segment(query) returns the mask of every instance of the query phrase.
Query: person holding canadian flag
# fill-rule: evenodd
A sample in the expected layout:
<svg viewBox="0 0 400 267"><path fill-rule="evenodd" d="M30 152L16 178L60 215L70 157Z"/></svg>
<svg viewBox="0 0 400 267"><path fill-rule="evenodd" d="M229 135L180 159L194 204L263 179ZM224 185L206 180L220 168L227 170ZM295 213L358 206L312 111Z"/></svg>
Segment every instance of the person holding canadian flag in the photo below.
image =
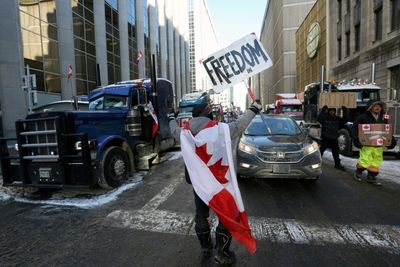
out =
<svg viewBox="0 0 400 267"><path fill-rule="evenodd" d="M237 120L228 124L212 120L212 108L210 103L204 103L193 108L192 114L193 118L182 129L178 126L173 113L168 115L170 129L175 139L180 142L183 157L185 164L185 177L188 183L192 184L194 191L194 200L196 208L195 223L195 231L200 243L202 251L204 257L210 257L213 252L213 245L210 227L208 220L210 208L214 211L219 220L215 235L216 247L215 263L220 264L232 264L235 260L235 254L229 248L233 237L245 246L251 254L256 252L256 241L252 235L249 225L237 182L235 169L236 155L236 147L242 133L262 107L257 99L244 114Z"/></svg>

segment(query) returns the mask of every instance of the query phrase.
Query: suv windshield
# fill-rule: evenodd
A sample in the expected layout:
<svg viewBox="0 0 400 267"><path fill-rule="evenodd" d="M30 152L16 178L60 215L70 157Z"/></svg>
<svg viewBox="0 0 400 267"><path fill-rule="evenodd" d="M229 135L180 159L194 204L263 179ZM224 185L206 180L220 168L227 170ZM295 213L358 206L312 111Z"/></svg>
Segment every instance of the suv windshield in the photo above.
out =
<svg viewBox="0 0 400 267"><path fill-rule="evenodd" d="M121 109L126 108L128 107L127 102L127 97L125 96L108 95L104 95L94 100L89 103L89 110L93 110L114 109Z"/></svg>
<svg viewBox="0 0 400 267"><path fill-rule="evenodd" d="M264 119L261 118L261 115L257 115L252 121L245 131L246 135L258 136L275 135L298 135L302 133L300 128L298 126L295 121L290 118L280 117L267 116L263 115Z"/></svg>

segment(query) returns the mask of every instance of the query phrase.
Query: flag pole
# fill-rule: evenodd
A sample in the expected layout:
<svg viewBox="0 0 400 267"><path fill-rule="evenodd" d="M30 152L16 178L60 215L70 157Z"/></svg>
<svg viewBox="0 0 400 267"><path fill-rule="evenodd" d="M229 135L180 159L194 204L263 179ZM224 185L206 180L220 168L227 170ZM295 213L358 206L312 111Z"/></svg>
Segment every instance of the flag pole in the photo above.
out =
<svg viewBox="0 0 400 267"><path fill-rule="evenodd" d="M256 101L254 93L252 89L248 84L246 80L243 80L243 84L244 82L246 89L247 87L247 91L249 96L254 103L255 99Z"/></svg>

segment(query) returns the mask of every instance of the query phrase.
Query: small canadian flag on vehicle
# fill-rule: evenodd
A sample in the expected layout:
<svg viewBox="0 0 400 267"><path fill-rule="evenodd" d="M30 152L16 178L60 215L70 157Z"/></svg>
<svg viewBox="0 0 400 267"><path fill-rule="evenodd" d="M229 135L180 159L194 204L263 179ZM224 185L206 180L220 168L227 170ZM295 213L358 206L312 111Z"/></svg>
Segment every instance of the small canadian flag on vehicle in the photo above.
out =
<svg viewBox="0 0 400 267"><path fill-rule="evenodd" d="M140 61L141 57L143 57L143 55L144 55L142 50L141 49L138 53L138 55L135 63L137 64L135 65L138 65Z"/></svg>
<svg viewBox="0 0 400 267"><path fill-rule="evenodd" d="M73 76L73 71L72 66L70 63L68 66L67 75L67 79L70 80Z"/></svg>

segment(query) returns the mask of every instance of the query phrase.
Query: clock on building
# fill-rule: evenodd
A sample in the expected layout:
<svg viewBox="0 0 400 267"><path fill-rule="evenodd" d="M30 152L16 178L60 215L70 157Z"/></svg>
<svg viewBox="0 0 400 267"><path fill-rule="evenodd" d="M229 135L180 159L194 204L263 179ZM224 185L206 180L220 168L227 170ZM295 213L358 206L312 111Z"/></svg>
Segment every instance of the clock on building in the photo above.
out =
<svg viewBox="0 0 400 267"><path fill-rule="evenodd" d="M307 53L309 57L309 58L313 58L316 54L318 49L321 35L321 31L320 24L317 22L313 22L315 23L312 23L309 29L307 37Z"/></svg>

